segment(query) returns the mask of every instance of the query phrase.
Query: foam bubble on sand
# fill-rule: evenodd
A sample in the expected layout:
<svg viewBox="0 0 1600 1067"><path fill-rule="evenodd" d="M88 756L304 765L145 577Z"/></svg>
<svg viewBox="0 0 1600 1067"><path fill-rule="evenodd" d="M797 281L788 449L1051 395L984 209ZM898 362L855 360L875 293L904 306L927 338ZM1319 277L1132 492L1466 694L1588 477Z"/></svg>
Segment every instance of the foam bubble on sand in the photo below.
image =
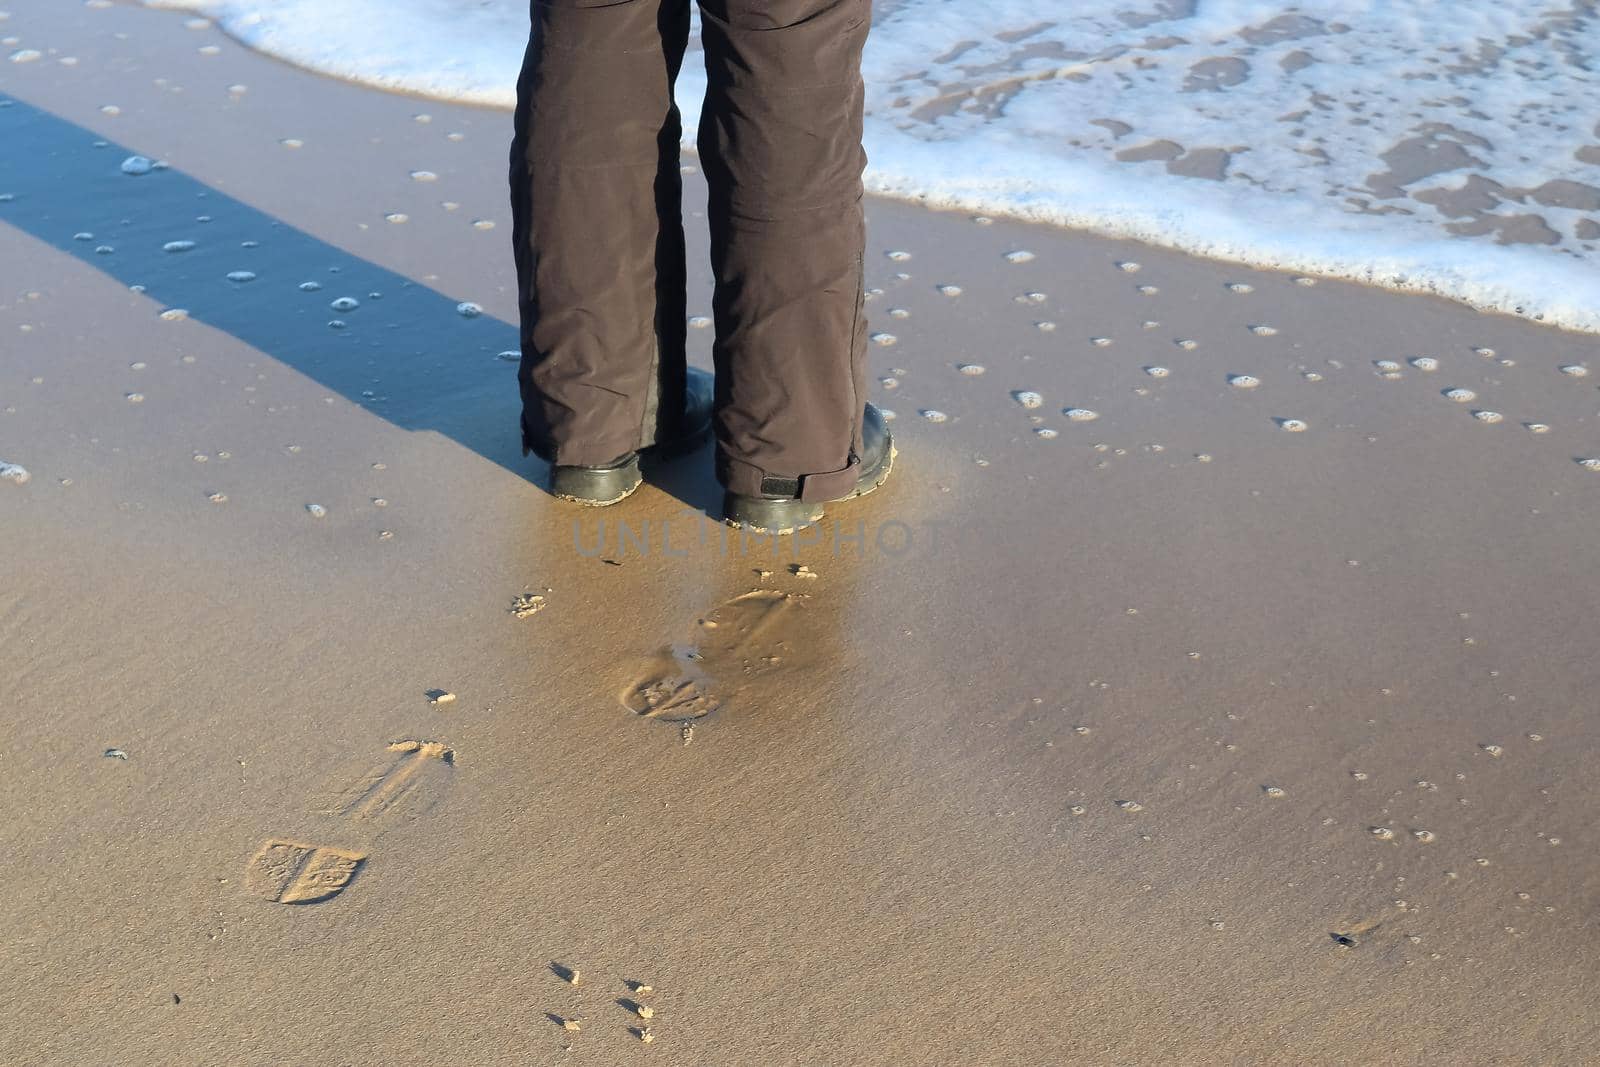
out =
<svg viewBox="0 0 1600 1067"><path fill-rule="evenodd" d="M1227 377L1228 384L1236 388L1245 389L1252 389L1258 387L1261 383L1260 379L1252 375L1244 374L1238 374Z"/></svg>
<svg viewBox="0 0 1600 1067"><path fill-rule="evenodd" d="M1309 427L1307 422L1298 418L1279 418L1275 420L1282 431L1289 432L1305 432Z"/></svg>
<svg viewBox="0 0 1600 1067"><path fill-rule="evenodd" d="M1582 365L1573 364L1563 365L1560 369L1562 373L1572 377L1586 377L1589 373L1588 368Z"/></svg>
<svg viewBox="0 0 1600 1067"><path fill-rule="evenodd" d="M482 307L474 302L467 301L459 303L456 308L457 313L463 317L470 318L474 318L480 316L483 312Z"/></svg>
<svg viewBox="0 0 1600 1067"><path fill-rule="evenodd" d="M1482 422L1492 424L1502 422L1504 417L1502 413L1489 410L1474 410L1472 414L1474 418Z"/></svg>
<svg viewBox="0 0 1600 1067"><path fill-rule="evenodd" d="M871 335L870 340L875 344L884 347L892 346L897 343L897 338L895 335L883 332L878 332Z"/></svg>
<svg viewBox="0 0 1600 1067"><path fill-rule="evenodd" d="M1440 365L1439 361L1433 357L1419 356L1409 360L1410 364L1417 369L1429 372L1437 370Z"/></svg>
<svg viewBox="0 0 1600 1067"><path fill-rule="evenodd" d="M948 420L948 416L944 412L934 409L922 409L918 412L927 420L934 423L942 423Z"/></svg>
<svg viewBox="0 0 1600 1067"><path fill-rule="evenodd" d="M0 460L0 481L7 481L20 485L28 483L31 479L29 472L20 465Z"/></svg>
<svg viewBox="0 0 1600 1067"><path fill-rule="evenodd" d="M1100 417L1098 412L1089 409L1077 407L1064 409L1063 414L1070 420L1076 422L1084 422L1096 420Z"/></svg>
<svg viewBox="0 0 1600 1067"><path fill-rule="evenodd" d="M1023 250L1013 250L1005 254L1004 258L1009 262L1015 264L1019 264L1028 262L1034 259L1035 255L1031 251Z"/></svg>
<svg viewBox="0 0 1600 1067"><path fill-rule="evenodd" d="M1059 435L1057 430L1047 427L1035 427L1034 432L1038 437L1048 440L1057 438Z"/></svg>
<svg viewBox="0 0 1600 1067"><path fill-rule="evenodd" d="M1468 403L1477 399L1476 391L1466 388L1457 387L1448 389L1443 391L1442 395L1449 399L1459 403Z"/></svg>
<svg viewBox="0 0 1600 1067"><path fill-rule="evenodd" d="M983 365L973 364L961 364L957 368L961 374L968 376L979 376L985 373L986 369Z"/></svg>
<svg viewBox="0 0 1600 1067"><path fill-rule="evenodd" d="M149 158L138 155L127 157L119 167L123 173L132 176L140 176L150 173L154 166L153 162Z"/></svg>
<svg viewBox="0 0 1600 1067"><path fill-rule="evenodd" d="M963 291L960 286L952 284L943 284L938 287L938 291L943 295L947 297L955 297L960 295Z"/></svg>
<svg viewBox="0 0 1600 1067"><path fill-rule="evenodd" d="M258 277L255 273L243 270L228 272L227 279L236 283L246 283L254 280Z"/></svg>
<svg viewBox="0 0 1600 1067"><path fill-rule="evenodd" d="M167 242L163 245L163 251L170 253L179 253L191 250L196 247L196 242L189 240L175 240Z"/></svg>
<svg viewBox="0 0 1600 1067"><path fill-rule="evenodd" d="M359 307L359 302L356 298L350 297L340 297L330 303L330 309L340 312L347 312L355 309Z"/></svg>
<svg viewBox="0 0 1600 1067"><path fill-rule="evenodd" d="M1025 409L1035 409L1041 406L1043 402L1043 396L1037 392L1029 390L1020 390L1012 393L1013 399Z"/></svg>
<svg viewBox="0 0 1600 1067"><path fill-rule="evenodd" d="M1153 365L1142 368L1148 376L1156 378L1167 378L1171 373L1170 369L1164 366Z"/></svg>
<svg viewBox="0 0 1600 1067"><path fill-rule="evenodd" d="M1593 472L1600 472L1600 458L1580 458L1576 462L1586 470Z"/></svg>

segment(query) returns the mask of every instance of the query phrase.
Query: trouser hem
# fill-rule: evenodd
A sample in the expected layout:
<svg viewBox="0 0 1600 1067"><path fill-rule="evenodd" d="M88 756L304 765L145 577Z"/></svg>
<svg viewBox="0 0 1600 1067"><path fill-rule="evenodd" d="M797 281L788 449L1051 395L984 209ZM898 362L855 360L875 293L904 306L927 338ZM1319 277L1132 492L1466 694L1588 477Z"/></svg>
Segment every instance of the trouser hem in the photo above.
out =
<svg viewBox="0 0 1600 1067"><path fill-rule="evenodd" d="M845 467L837 470L796 475L774 474L754 465L719 452L716 463L717 478L726 490L740 495L761 498L797 499L808 503L842 499L850 495L860 474L860 463L854 456Z"/></svg>

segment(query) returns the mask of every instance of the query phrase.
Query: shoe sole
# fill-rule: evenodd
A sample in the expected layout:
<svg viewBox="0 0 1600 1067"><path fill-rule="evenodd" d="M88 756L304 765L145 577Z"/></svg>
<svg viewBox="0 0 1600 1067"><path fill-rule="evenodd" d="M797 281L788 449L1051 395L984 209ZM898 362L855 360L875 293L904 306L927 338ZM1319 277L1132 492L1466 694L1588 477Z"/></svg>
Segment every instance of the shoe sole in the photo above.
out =
<svg viewBox="0 0 1600 1067"><path fill-rule="evenodd" d="M558 466L551 469L550 494L561 500L587 507L605 507L620 502L638 489L642 482L637 456L631 463L613 469L597 470L578 467Z"/></svg>

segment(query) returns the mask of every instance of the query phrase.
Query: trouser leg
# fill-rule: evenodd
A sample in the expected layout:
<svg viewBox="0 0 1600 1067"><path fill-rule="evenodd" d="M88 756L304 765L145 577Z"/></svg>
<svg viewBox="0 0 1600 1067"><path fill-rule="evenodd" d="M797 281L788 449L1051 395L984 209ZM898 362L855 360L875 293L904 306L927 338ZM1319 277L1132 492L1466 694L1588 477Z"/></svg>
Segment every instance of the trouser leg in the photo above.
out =
<svg viewBox="0 0 1600 1067"><path fill-rule="evenodd" d="M864 243L861 55L870 23L870 0L700 0L709 87L697 140L708 186L715 291L718 476L734 492L759 495L765 478L800 481L800 496L809 500L843 496L854 485L866 388L866 333L862 286Z"/></svg>
<svg viewBox="0 0 1600 1067"><path fill-rule="evenodd" d="M519 291L523 447L555 463L603 464L666 435L682 414L685 359L685 251L681 217L680 120L671 93L689 34L689 0L531 0L530 36L519 81L510 164L513 236Z"/></svg>

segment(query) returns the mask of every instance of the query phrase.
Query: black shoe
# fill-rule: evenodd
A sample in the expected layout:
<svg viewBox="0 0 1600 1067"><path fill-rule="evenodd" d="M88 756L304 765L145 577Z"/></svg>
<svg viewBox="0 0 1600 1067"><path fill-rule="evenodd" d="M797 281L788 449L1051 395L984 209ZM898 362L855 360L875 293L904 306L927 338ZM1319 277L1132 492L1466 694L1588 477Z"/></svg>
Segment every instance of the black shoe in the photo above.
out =
<svg viewBox="0 0 1600 1067"><path fill-rule="evenodd" d="M550 480L550 493L558 498L586 506L605 506L619 502L635 491L642 482L640 467L640 452L669 458L694 450L710 435L714 390L713 375L696 368L687 368L685 387L685 409L681 420L664 430L655 442L638 451L631 451L606 464L596 465L552 465Z"/></svg>
<svg viewBox="0 0 1600 1067"><path fill-rule="evenodd" d="M764 495L753 496L727 492L723 504L724 520L731 525L758 533L785 534L815 524L823 518L824 502L806 502L791 496ZM863 422L863 449L859 459L860 472L851 491L835 500L847 500L866 495L884 483L891 471L897 454L887 423L879 409L869 403L865 406Z"/></svg>

